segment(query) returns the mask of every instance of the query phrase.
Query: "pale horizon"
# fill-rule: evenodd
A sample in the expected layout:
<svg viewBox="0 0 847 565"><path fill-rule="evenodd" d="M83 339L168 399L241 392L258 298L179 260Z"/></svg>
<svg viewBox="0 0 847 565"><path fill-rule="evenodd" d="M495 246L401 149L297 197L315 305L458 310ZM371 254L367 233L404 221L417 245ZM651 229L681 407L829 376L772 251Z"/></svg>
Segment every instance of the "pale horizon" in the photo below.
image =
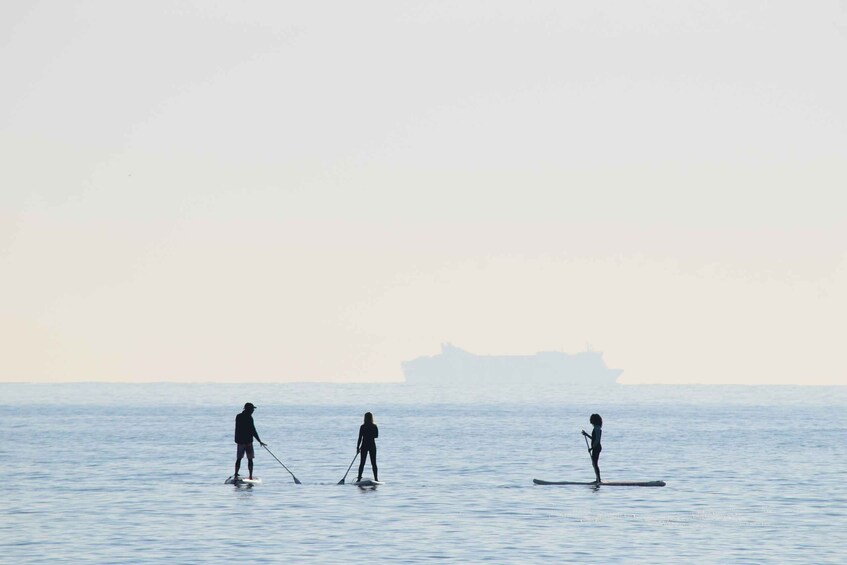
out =
<svg viewBox="0 0 847 565"><path fill-rule="evenodd" d="M607 2L317 3L49 3L12 0L0 8L0 309L0 382L400 382L402 361L436 353L445 341L479 355L530 355L540 351L602 351L607 367L623 369L620 384L847 385L847 358L843 353L847 300L847 3Z"/></svg>

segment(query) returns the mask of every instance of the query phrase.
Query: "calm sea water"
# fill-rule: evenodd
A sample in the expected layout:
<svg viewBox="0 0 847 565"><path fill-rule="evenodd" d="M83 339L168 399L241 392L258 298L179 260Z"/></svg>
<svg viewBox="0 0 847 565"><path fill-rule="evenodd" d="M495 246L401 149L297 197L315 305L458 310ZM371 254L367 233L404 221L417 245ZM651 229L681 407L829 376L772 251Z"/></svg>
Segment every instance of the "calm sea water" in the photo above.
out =
<svg viewBox="0 0 847 565"><path fill-rule="evenodd" d="M5 480L0 511L0 561L7 563L363 563L367 562L556 563L845 563L847 552L847 388L620 386L590 389L474 390L387 385L238 385L0 384L0 463ZM265 482L254 489L224 485L234 460L233 420L246 400L259 405L254 417L260 436L303 484L299 485L265 450L257 449L256 473ZM338 484L353 457L358 427L366 410L372 411L380 428L379 449L380 478L387 483L370 491ZM605 480L666 480L666 488L534 486L531 479L592 481L593 475L581 431L594 411L604 416L602 467Z"/></svg>

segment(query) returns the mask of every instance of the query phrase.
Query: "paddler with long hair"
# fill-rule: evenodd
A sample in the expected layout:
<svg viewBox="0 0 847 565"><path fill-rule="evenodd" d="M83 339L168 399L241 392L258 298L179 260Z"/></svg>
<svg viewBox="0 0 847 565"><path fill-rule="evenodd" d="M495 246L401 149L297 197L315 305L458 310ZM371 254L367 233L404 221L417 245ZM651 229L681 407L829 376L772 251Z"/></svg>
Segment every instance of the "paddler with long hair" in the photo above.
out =
<svg viewBox="0 0 847 565"><path fill-rule="evenodd" d="M374 423L373 416L371 412L364 413L364 421L360 428L357 443L357 453L361 453L357 482L361 481L367 455L370 459L373 473L373 480L378 482L378 472L376 458L376 445L375 441L379 434L378 428Z"/></svg>
<svg viewBox="0 0 847 565"><path fill-rule="evenodd" d="M594 413L590 417L590 423L594 426L591 435L583 430L581 435L591 439L591 447L588 449L591 456L592 465L594 469L596 477L596 484L601 484L601 478L599 464L599 457L602 450L601 441L603 420L599 414Z"/></svg>

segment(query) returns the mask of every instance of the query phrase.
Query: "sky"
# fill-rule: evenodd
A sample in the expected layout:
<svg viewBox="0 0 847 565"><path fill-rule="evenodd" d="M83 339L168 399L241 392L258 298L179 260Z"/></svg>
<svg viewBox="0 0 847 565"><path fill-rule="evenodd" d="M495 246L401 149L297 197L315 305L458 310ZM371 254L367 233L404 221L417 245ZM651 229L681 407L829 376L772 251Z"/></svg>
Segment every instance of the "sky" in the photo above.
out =
<svg viewBox="0 0 847 565"><path fill-rule="evenodd" d="M401 361L437 353L444 341L478 354L601 351L608 366L624 370L619 383L786 384L847 385L847 1L484 1L147 2L7 0L0 10L0 382L107 381L150 382L401 381Z"/></svg>

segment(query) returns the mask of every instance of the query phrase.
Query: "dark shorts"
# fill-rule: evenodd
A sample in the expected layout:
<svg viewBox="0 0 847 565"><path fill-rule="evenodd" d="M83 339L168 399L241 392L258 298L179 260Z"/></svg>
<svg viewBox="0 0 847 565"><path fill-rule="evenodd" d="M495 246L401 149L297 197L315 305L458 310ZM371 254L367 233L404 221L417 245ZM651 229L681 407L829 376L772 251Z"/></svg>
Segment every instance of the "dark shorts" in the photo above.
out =
<svg viewBox="0 0 847 565"><path fill-rule="evenodd" d="M241 459L246 453L247 458L251 461L254 457L253 443L252 443L241 444L237 444L237 459Z"/></svg>

